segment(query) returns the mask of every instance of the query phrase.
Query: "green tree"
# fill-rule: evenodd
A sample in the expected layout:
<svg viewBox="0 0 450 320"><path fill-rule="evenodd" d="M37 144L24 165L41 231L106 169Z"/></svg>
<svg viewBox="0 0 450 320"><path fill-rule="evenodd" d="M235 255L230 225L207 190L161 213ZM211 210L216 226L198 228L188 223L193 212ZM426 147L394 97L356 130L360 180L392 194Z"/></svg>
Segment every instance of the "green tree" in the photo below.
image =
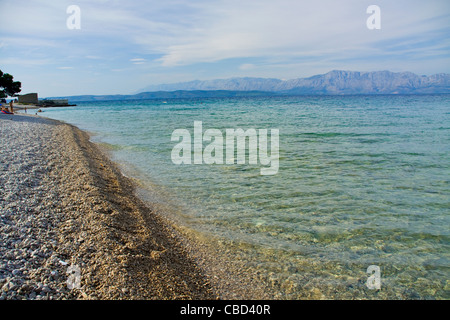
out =
<svg viewBox="0 0 450 320"><path fill-rule="evenodd" d="M7 73L3 73L0 69L0 98L5 98L9 96L12 97L14 96L21 91L21 82L13 80L13 76Z"/></svg>

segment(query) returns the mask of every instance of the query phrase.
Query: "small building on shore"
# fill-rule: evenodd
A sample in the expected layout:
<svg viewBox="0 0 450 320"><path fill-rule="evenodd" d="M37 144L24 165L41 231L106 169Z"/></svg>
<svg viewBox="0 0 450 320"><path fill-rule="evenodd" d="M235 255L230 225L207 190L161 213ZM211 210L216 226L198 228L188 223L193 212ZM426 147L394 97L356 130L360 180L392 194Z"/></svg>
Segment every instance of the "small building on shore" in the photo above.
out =
<svg viewBox="0 0 450 320"><path fill-rule="evenodd" d="M19 103L28 104L38 104L39 102L37 93L27 93L29 94L19 95L18 97L18 101Z"/></svg>

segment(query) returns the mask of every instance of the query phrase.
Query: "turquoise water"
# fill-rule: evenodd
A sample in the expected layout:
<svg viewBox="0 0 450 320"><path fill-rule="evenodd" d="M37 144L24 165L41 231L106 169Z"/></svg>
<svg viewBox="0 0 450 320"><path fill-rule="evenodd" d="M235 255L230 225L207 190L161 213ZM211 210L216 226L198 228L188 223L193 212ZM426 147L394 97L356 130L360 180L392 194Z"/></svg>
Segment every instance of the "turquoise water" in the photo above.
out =
<svg viewBox="0 0 450 320"><path fill-rule="evenodd" d="M92 133L94 141L107 145L114 160L121 164L125 173L139 179L145 190L143 198L173 215L189 228L245 251L247 263L260 271L260 278L275 291L275 298L290 299L313 298L344 299L446 299L450 298L449 246L450 202L450 95L428 95L424 96L345 96L202 99L188 99L79 103L77 107L44 109L43 116L66 121ZM170 141L174 129L188 129L193 136L194 121L202 121L203 129L260 129L279 129L279 172L274 175L260 175L261 164L174 165L170 153L177 142ZM371 265L379 266L381 271L381 290L369 289L365 284L370 275L365 271Z"/></svg>

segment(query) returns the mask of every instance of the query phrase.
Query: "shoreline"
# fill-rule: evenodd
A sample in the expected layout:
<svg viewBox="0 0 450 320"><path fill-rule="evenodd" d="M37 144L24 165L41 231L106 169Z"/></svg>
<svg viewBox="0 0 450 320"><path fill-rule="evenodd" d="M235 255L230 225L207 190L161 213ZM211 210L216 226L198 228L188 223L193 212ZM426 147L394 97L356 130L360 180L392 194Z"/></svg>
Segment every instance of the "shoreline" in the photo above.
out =
<svg viewBox="0 0 450 320"><path fill-rule="evenodd" d="M0 198L1 228L2 245L0 249L4 258L0 260L0 286L2 299L179 299L205 300L229 298L236 299L253 299L268 298L262 289L253 288L249 285L242 288L242 279L231 274L225 282L221 279L230 267L219 266L227 263L213 253L214 248L210 248L181 233L178 228L138 198L132 180L124 176L117 167L97 145L91 142L87 133L72 125L38 116L18 114L0 117L2 136L9 136L10 142L1 154L3 166L0 179L6 181L5 194ZM67 282L71 265L80 269L79 288L70 289Z"/></svg>

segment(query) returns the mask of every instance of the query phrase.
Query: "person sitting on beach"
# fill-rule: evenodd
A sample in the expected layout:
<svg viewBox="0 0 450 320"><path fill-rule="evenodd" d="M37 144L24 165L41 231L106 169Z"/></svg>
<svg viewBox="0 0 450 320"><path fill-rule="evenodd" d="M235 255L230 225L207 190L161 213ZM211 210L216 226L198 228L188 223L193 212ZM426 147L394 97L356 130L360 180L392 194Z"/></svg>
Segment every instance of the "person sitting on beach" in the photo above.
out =
<svg viewBox="0 0 450 320"><path fill-rule="evenodd" d="M5 114L13 114L12 112L8 111L8 108L3 105L1 105L1 109L0 113Z"/></svg>

